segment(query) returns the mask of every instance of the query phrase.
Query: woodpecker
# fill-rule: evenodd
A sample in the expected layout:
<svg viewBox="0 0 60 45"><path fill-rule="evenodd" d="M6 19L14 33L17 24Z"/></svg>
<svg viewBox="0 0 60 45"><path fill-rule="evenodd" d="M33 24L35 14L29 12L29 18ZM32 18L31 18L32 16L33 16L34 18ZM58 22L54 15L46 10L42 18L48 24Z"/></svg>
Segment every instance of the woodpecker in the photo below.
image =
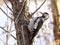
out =
<svg viewBox="0 0 60 45"><path fill-rule="evenodd" d="M49 18L49 14L47 12L41 13L43 15L39 17L34 17L30 22L28 26L28 29L31 31L32 35L31 40L35 37L39 30L42 26L44 21L48 19Z"/></svg>

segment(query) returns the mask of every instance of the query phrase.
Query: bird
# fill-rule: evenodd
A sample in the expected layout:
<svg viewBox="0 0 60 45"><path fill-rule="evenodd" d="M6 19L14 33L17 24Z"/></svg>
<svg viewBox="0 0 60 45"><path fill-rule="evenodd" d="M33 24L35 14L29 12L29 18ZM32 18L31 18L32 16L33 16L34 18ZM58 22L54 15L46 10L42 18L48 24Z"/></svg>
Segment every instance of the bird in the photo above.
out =
<svg viewBox="0 0 60 45"><path fill-rule="evenodd" d="M38 17L34 17L32 20L32 22L31 20L29 24L28 25L28 29L29 29L31 33L30 40L33 40L34 38L37 34L39 30L42 26L45 20L47 20L49 18L49 14L46 12L42 13L41 12L42 16Z"/></svg>

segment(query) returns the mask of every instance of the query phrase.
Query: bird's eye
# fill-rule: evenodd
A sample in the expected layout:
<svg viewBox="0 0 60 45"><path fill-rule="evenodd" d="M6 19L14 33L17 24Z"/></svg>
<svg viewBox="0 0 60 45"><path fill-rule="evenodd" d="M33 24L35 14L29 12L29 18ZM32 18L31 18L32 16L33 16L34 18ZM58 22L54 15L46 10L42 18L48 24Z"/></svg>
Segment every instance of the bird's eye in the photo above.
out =
<svg viewBox="0 0 60 45"><path fill-rule="evenodd" d="M43 18L46 18L44 17L46 16L42 15Z"/></svg>

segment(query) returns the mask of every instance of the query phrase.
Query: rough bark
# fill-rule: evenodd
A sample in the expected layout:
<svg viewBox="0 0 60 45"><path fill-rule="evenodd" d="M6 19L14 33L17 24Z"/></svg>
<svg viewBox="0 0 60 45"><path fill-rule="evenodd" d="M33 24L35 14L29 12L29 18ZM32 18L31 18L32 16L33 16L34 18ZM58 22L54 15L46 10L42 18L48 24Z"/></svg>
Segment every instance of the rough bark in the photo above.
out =
<svg viewBox="0 0 60 45"><path fill-rule="evenodd" d="M29 41L29 34L28 36L29 30L28 32L27 26L28 22L26 21L24 17L26 16L23 16L27 14L25 12L26 8L25 10L26 2L25 0L22 0L22 2L19 2L19 0L8 0L11 2L12 6L14 19L16 31L17 40L17 44L20 45L31 45Z"/></svg>

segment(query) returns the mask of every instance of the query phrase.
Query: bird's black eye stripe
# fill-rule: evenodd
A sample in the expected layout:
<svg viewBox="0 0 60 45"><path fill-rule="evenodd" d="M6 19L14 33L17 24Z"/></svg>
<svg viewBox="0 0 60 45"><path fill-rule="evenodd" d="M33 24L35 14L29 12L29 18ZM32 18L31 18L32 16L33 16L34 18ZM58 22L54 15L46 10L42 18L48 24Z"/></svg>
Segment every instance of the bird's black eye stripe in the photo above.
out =
<svg viewBox="0 0 60 45"><path fill-rule="evenodd" d="M35 21L34 20L34 25L38 19L43 17L37 17Z"/></svg>
<svg viewBox="0 0 60 45"><path fill-rule="evenodd" d="M45 18L44 14L43 16L42 14L42 18Z"/></svg>

